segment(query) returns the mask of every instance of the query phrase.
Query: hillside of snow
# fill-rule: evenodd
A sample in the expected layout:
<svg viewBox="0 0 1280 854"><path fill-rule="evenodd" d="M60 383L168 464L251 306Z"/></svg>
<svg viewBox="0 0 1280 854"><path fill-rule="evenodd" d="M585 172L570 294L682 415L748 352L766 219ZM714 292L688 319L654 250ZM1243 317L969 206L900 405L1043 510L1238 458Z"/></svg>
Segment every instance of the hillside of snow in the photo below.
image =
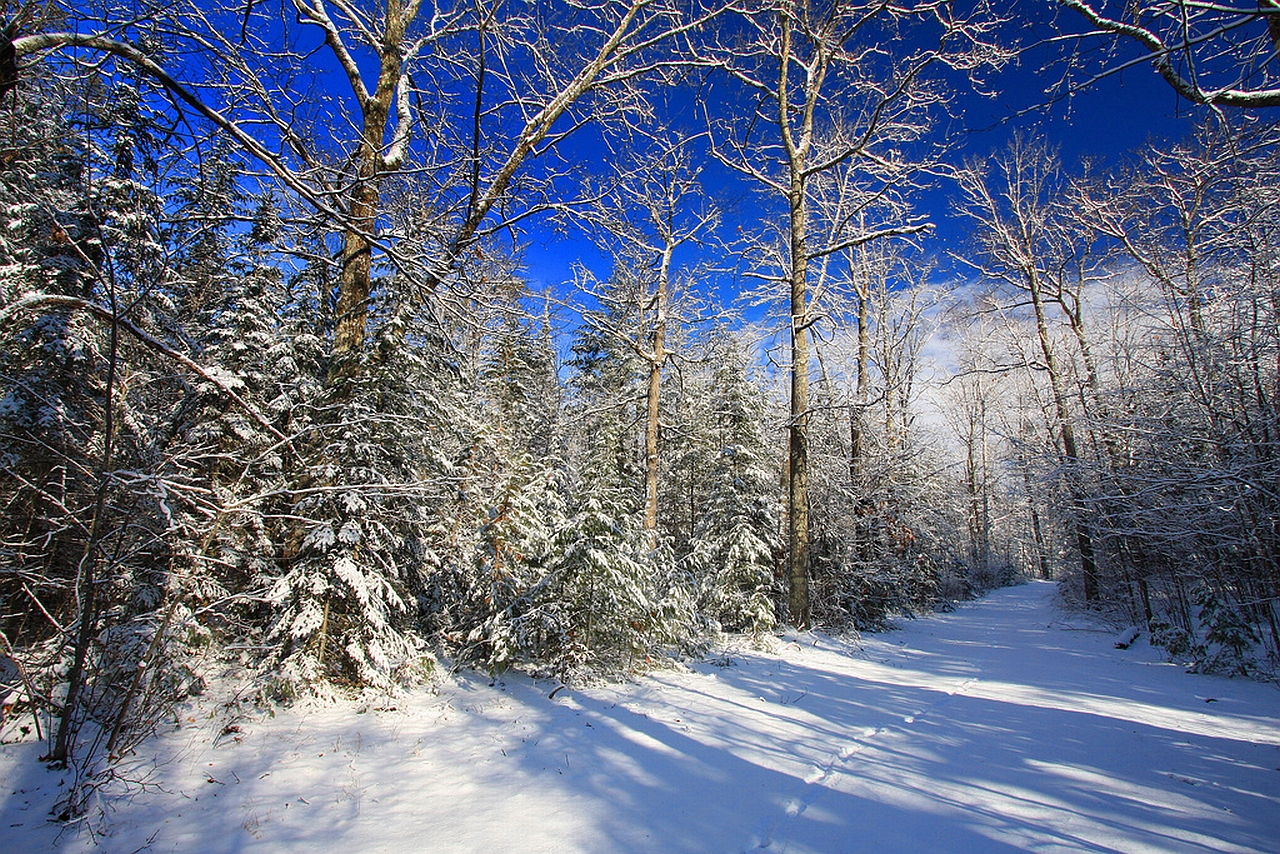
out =
<svg viewBox="0 0 1280 854"><path fill-rule="evenodd" d="M788 637L769 652L745 649L625 684L576 691L512 674L491 685L480 675L463 675L381 709L351 703L292 709L229 724L217 711L194 709L125 763L121 776L136 783L106 791L90 813L99 834L64 832L46 820L61 778L35 761L40 744L11 744L0 747L0 807L5 851L230 852L846 852L1280 852L1280 691L1273 685L1186 674L1142 643L1116 650L1113 634L1055 612L1052 585L1034 582L855 643L813 634Z"/></svg>

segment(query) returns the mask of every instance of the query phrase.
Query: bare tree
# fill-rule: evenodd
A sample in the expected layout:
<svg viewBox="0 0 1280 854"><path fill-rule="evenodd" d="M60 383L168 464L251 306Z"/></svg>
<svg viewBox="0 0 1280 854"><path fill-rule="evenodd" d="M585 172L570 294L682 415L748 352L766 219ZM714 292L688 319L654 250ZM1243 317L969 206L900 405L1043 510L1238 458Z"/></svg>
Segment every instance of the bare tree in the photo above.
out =
<svg viewBox="0 0 1280 854"><path fill-rule="evenodd" d="M1123 2L1108 0L1058 0L1060 5L1079 14L1091 30L1064 34L1064 38L1086 42L1102 40L1132 47L1133 51L1104 51L1101 65L1086 67L1087 83L1132 66L1150 63L1178 95L1194 103L1217 107L1254 108L1280 106L1280 2L1268 0L1237 4L1181 0L1146 0L1142 2ZM1087 48L1076 55L1090 56L1094 51Z"/></svg>
<svg viewBox="0 0 1280 854"><path fill-rule="evenodd" d="M1054 344L1054 328L1049 312L1052 307L1067 305L1068 275L1081 250L1077 240L1062 220L1058 199L1064 185L1057 156L1043 145L1016 138L1004 154L984 163L971 162L957 177L968 204L967 211L978 225L979 258L973 262L983 278L1026 295L1033 315L1041 367L1050 386L1055 428L1063 459L1072 508L1086 601L1095 602L1099 597L1095 539L1086 500L1068 370Z"/></svg>
<svg viewBox="0 0 1280 854"><path fill-rule="evenodd" d="M1174 618L1190 630L1197 585L1238 608L1275 650L1280 647L1280 624L1275 611L1278 548L1268 518L1273 497L1264 486L1275 464L1277 377L1275 222L1276 196L1276 125L1212 121L1185 143L1146 150L1134 169L1080 201L1100 234L1115 243L1131 284L1115 283L1137 337L1117 347L1125 361L1126 404L1114 411L1115 433L1126 438L1124 465L1114 465L1116 489L1126 500L1110 524L1132 555L1143 611L1160 619Z"/></svg>
<svg viewBox="0 0 1280 854"><path fill-rule="evenodd" d="M819 303L834 329L820 334L814 348L821 379L813 392L813 523L822 575L815 607L839 620L841 608L832 606L844 596L855 624L874 626L892 608L926 607L932 595L933 566L919 560L922 550L933 554L929 533L946 512L934 516L925 506L936 509L945 504L939 479L930 472L928 438L916 425L923 360L921 350L932 332L939 291L927 284L933 266L908 243L883 241L850 249L840 276L850 276L845 287L832 287ZM877 585L880 593L850 599L847 591ZM939 502L921 502L930 489L930 483ZM882 599L879 605L856 602L857 598Z"/></svg>
<svg viewBox="0 0 1280 854"><path fill-rule="evenodd" d="M788 318L790 394L787 475L789 620L801 629L810 625L809 560L809 387L810 337L822 316L814 313L811 289L827 258L848 248L886 237L923 232L928 226L917 219L870 223L856 218L857 205L845 209L826 229L815 229L814 197L819 184L849 172L875 177L887 193L915 174L902 149L920 137L944 96L929 76L933 68L972 69L999 56L984 42L992 22L986 3L979 3L969 18L956 17L950 4L938 2L893 3L838 0L829 4L782 2L740 6L738 24L704 47L704 55L755 99L755 110L716 127L717 155L784 205L786 229L762 237L754 275L782 290Z"/></svg>
<svg viewBox="0 0 1280 854"><path fill-rule="evenodd" d="M652 549L658 543L661 392L664 367L672 356L668 342L668 327L678 279L683 275L677 252L709 238L720 222L720 210L708 197L700 179L703 167L696 162L695 139L643 134L641 139L615 156L616 175L607 179L611 187L588 212L604 244L613 246L614 264L631 268L628 276L636 285L633 319L640 325L631 329L601 330L621 339L645 363L647 374L645 388L645 499L644 528ZM683 274L697 275L686 268Z"/></svg>

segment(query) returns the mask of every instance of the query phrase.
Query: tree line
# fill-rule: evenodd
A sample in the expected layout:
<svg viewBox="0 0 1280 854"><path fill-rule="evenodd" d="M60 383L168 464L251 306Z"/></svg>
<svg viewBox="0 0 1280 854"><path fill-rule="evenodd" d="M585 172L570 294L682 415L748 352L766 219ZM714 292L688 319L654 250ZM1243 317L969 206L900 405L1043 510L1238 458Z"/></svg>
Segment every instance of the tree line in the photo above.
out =
<svg viewBox="0 0 1280 854"><path fill-rule="evenodd" d="M962 309L963 358L956 391L969 444L987 453L992 436L1023 482L1055 485L1048 516L1070 531L1075 596L1091 606L1118 605L1159 644L1207 669L1249 670L1251 652L1273 660L1280 645L1276 614L1274 454L1277 423L1277 275L1274 215L1277 203L1277 126L1251 120L1209 122L1184 142L1137 151L1127 165L1098 175L1082 168L1071 174L1046 144L1017 138L1003 154L964 169L958 177L977 240L968 262L991 286ZM1033 507L1035 552L1044 555L1046 508Z"/></svg>

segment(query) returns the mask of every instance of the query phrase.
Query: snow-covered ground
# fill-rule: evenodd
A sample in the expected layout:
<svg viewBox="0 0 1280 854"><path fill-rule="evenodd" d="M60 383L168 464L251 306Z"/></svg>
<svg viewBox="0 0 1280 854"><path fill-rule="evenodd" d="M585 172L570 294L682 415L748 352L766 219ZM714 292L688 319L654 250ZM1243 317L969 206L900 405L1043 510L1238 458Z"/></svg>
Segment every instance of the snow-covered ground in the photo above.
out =
<svg viewBox="0 0 1280 854"><path fill-rule="evenodd" d="M129 777L147 776L148 788L113 804L100 851L585 852L948 852L1077 851L1280 852L1280 691L1270 685L1186 674L1141 643L1117 651L1112 633L1065 621L1051 607L1053 586L1040 583L1004 590L948 614L907 622L903 629L851 643L805 634L767 653L749 651L616 686L577 691L512 675L491 686L478 675L463 676L381 710L345 704L241 720L237 732L221 733L226 719L193 710L180 727L148 742ZM35 762L36 744L0 747L0 851L76 851L92 846L89 836L62 834L45 820L59 778Z"/></svg>

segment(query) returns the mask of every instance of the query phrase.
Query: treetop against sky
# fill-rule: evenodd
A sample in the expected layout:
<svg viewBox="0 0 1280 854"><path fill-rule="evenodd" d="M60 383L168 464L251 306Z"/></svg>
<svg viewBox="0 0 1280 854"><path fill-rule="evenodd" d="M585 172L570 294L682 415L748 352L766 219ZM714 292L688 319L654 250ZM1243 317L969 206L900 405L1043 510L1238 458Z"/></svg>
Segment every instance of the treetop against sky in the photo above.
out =
<svg viewBox="0 0 1280 854"><path fill-rule="evenodd" d="M142 9L98 2L60 6L15 5L5 29L21 67L68 46L87 61L105 54L121 60L114 73L159 86L154 105L213 123L267 180L276 181L345 228L349 258L384 257L402 269L412 266L396 240L409 229L371 200L376 188L424 196L416 229L433 234L440 256L415 273L435 280L467 243L492 239L523 244L530 277L540 287L560 287L578 261L600 270L599 241L582 229L583 198L612 179L606 171L647 136L695 136L690 156L706 161L701 185L727 209L716 238L731 247L739 229L781 215L741 172L723 163L725 134L740 133L743 145L770 109L751 85L782 20L798 20L794 63L826 38L839 98L863 92L853 110L825 106L816 113L817 134L839 137L841 121L866 129L869 110L948 32L943 54L969 39L977 46L968 62L926 62L902 119L862 147L853 169L868 173L885 150L902 159L903 171L879 185L899 196L891 215L933 223L946 246L961 239L945 166L998 149L1015 129L1048 138L1071 164L1082 157L1113 161L1147 140L1185 136L1196 101L1269 104L1279 71L1274 48L1279 14L1258 6L1166 2L1136 4L1039 0L994 5L940 2L791 4L732 0L560 3L332 3L304 0L244 4L197 0ZM761 171L777 170L780 147L754 149ZM185 118L173 124L174 140L196 132ZM849 31L822 31L823 22L839 19Z"/></svg>
<svg viewBox="0 0 1280 854"><path fill-rule="evenodd" d="M969 158L983 158L1003 148L1014 133L1046 139L1071 169L1081 161L1114 166L1145 144L1178 140L1192 132L1199 107L1180 97L1152 67L1152 63L1116 60L1122 45L1104 45L1095 37L1091 49L1062 35L1086 31L1054 2L1011 3L997 40L1017 50L1010 63L985 72L977 86L957 74L948 75L950 90L944 112L917 145L941 145L947 150L943 162L956 167ZM677 127L694 133L715 116L731 122L749 101L739 87L712 70L698 69L662 94L661 115L674 117ZM608 266L597 241L563 229L533 228L527 235L523 256L532 280L543 287L555 287L572 279L574 264L582 263L604 272ZM720 199L725 208L720 237L729 245L745 223L780 215L735 173L709 156L705 140L692 145L708 160L701 178L708 194ZM923 241L927 253L940 255L963 242L968 223L957 211L955 187L943 174L922 175L912 197L911 211L934 225L933 239ZM607 163L612 151L602 135L586 128L564 142L561 154L569 161L585 164ZM685 258L708 250L704 245L684 248Z"/></svg>

